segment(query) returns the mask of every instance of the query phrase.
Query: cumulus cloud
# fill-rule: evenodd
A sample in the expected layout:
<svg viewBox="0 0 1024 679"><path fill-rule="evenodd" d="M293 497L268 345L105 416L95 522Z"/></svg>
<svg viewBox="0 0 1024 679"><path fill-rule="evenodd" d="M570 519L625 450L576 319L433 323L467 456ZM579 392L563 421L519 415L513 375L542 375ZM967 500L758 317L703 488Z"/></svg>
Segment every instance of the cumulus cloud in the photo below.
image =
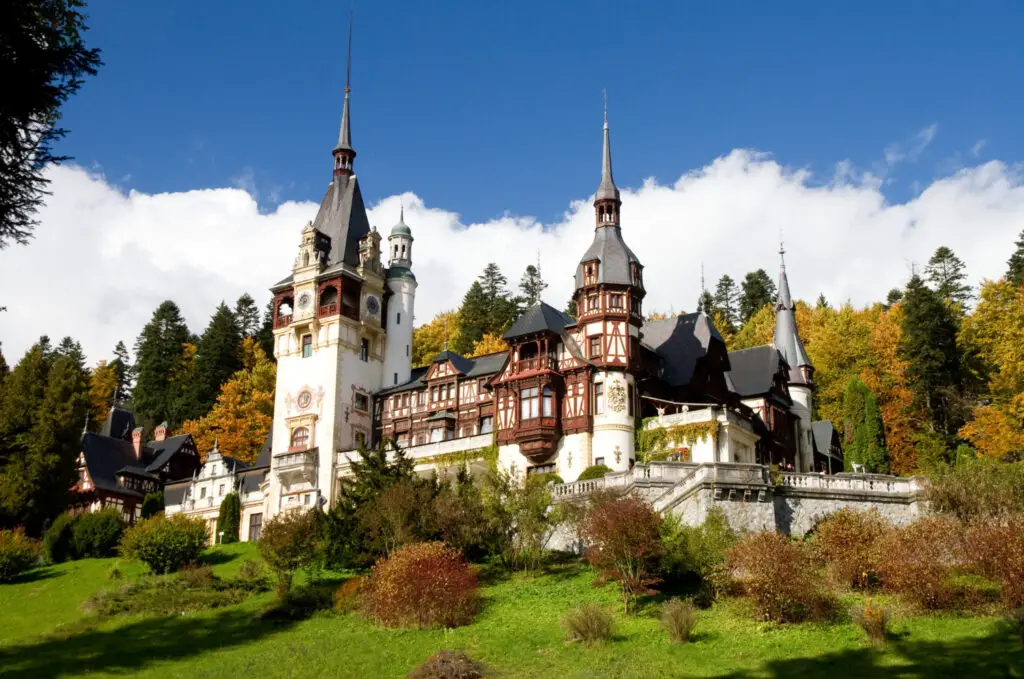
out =
<svg viewBox="0 0 1024 679"><path fill-rule="evenodd" d="M780 233L785 240L790 281L797 297L863 304L883 298L888 289L906 283L910 263L923 264L938 245L948 246L964 259L973 282L1002 275L1015 238L1024 228L1024 182L1019 167L994 161L961 170L927 184L906 203L888 203L875 176L855 174L842 162L824 183L805 170L790 170L765 154L737 150L666 185L649 179L642 186L623 190L623 236L645 266L648 310L694 310L703 263L710 286L724 272L739 280L748 271L763 268L776 275ZM225 188L161 194L125 192L101 176L75 166L50 169L53 193L40 213L41 224L31 245L0 251L0 312L0 339L9 362L14 362L41 333L56 338L70 334L81 340L92 361L106 357L119 339L130 345L160 300L173 299L180 305L192 330L201 333L218 302L231 302L246 290L265 303L268 287L290 272L303 225L316 214L314 202L288 202L262 214L253 195L241 188ZM414 232L414 267L419 283L415 321L424 323L440 310L456 307L467 287L489 261L498 262L514 287L526 265L539 261L549 284L545 299L561 309L571 294L573 273L594 232L590 197L572 199L559 222L545 225L532 218L509 215L486 223L466 224L452 208L425 205L419 197L409 193L384 199L370 210L371 221L386 236L404 200L406 219Z"/></svg>

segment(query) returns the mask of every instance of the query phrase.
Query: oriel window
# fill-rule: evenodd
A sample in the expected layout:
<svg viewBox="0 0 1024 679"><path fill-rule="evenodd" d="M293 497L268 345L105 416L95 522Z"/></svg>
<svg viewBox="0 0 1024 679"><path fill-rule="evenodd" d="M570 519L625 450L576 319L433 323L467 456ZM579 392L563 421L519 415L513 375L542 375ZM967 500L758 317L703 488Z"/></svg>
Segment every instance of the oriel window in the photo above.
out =
<svg viewBox="0 0 1024 679"><path fill-rule="evenodd" d="M520 395L521 407L521 421L539 418L540 408L539 389L535 387L522 390Z"/></svg>

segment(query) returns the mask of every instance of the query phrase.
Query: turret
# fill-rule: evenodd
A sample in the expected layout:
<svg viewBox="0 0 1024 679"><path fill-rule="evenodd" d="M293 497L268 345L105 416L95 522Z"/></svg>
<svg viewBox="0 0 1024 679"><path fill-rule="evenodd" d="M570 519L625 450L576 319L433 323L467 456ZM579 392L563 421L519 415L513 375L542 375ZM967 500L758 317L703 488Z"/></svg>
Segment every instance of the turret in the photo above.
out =
<svg viewBox="0 0 1024 679"><path fill-rule="evenodd" d="M794 403L792 410L800 419L797 425L797 467L799 471L809 471L813 465L813 440L812 423L814 382L813 377L814 370L798 332L795 315L795 305L790 291L784 258L785 250L780 245L780 270L773 344L789 366L788 388Z"/></svg>
<svg viewBox="0 0 1024 679"><path fill-rule="evenodd" d="M386 284L388 292L386 328L387 332L382 387L388 387L407 382L411 375L411 357L415 295L417 283L412 270L412 248L413 238L411 230L404 220L404 205L398 221L388 235L388 248L389 264L386 276Z"/></svg>

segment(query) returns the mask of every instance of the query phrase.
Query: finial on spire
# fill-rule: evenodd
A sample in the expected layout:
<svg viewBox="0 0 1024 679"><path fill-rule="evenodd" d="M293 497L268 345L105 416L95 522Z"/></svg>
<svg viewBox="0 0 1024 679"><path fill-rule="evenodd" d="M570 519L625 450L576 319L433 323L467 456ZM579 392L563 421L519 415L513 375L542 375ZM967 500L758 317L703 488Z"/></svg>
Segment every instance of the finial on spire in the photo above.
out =
<svg viewBox="0 0 1024 679"><path fill-rule="evenodd" d="M604 127L607 128L608 126L608 118L607 95L607 90L603 88L604 106Z"/></svg>
<svg viewBox="0 0 1024 679"><path fill-rule="evenodd" d="M335 162L334 169L335 174L351 174L353 161L356 154L351 142L350 119L350 105L349 101L351 88L351 58L353 15L353 11L350 10L345 85L343 111L338 143L334 149Z"/></svg>
<svg viewBox="0 0 1024 679"><path fill-rule="evenodd" d="M605 102L604 109L602 175L600 184L595 196L595 206L597 210L597 226L614 225L619 226L619 215L620 193L613 179L610 143L610 134L607 113L607 95L605 90L604 95ZM615 204L609 204L611 200Z"/></svg>
<svg viewBox="0 0 1024 679"><path fill-rule="evenodd" d="M781 264L781 268L785 271L785 263L784 256L786 252L784 246L784 242L780 240L780 248L778 252L780 256Z"/></svg>

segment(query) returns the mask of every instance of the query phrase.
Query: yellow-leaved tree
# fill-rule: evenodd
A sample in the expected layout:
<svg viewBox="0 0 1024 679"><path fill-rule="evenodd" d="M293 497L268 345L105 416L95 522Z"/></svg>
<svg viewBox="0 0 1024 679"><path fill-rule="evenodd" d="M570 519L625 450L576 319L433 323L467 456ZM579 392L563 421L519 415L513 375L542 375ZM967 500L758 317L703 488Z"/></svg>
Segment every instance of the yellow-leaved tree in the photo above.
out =
<svg viewBox="0 0 1024 679"><path fill-rule="evenodd" d="M772 343L774 335L775 315L774 305L765 305L750 318L735 335L729 347L729 351L745 349Z"/></svg>
<svg viewBox="0 0 1024 679"><path fill-rule="evenodd" d="M196 420L186 421L182 426L182 433L192 433L201 455L205 456L217 440L222 454L247 463L254 461L271 427L273 416L276 366L252 338L247 338L242 342L243 367L222 385L216 402L208 414Z"/></svg>
<svg viewBox="0 0 1024 679"><path fill-rule="evenodd" d="M110 408L113 402L118 385L118 376L116 368L102 359L90 373L89 378L90 424L92 429L97 430L106 419Z"/></svg>
<svg viewBox="0 0 1024 679"><path fill-rule="evenodd" d="M413 368L427 365L443 350L446 345L450 348L456 344L459 335L458 312L449 310L440 313L429 322L413 330L412 363Z"/></svg>
<svg viewBox="0 0 1024 679"><path fill-rule="evenodd" d="M500 335L492 333L487 333L481 339L474 343L471 357L475 357L508 350L508 344L502 339Z"/></svg>

